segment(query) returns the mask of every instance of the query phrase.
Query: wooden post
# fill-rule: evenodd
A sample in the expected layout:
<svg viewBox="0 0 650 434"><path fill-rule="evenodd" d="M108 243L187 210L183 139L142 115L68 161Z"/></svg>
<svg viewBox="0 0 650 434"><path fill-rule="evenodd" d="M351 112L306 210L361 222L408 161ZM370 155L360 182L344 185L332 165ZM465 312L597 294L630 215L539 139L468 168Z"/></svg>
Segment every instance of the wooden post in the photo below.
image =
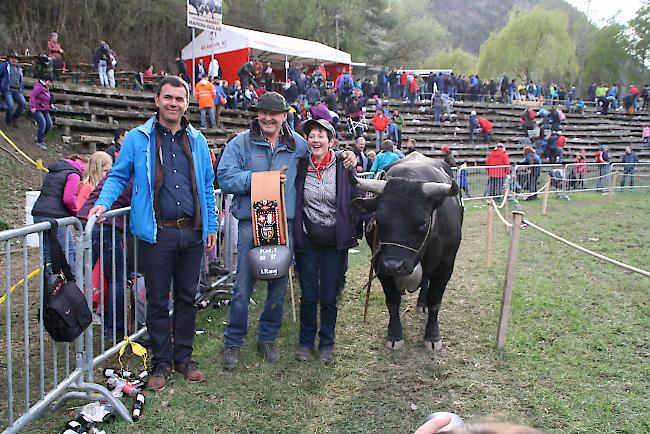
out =
<svg viewBox="0 0 650 434"><path fill-rule="evenodd" d="M616 186L618 182L619 171L614 171L611 177L611 182L609 194L608 199L609 202L611 202L615 193Z"/></svg>
<svg viewBox="0 0 650 434"><path fill-rule="evenodd" d="M492 263L493 235L493 225L494 213L492 205L493 201L491 198L488 202L487 215L487 225L486 248L486 267L491 267Z"/></svg>
<svg viewBox="0 0 650 434"><path fill-rule="evenodd" d="M542 215L547 215L547 210L548 198L550 190L551 184L551 177L549 174L547 182L548 180L548 182L545 189L543 203Z"/></svg>
<svg viewBox="0 0 650 434"><path fill-rule="evenodd" d="M510 311L512 296L512 289L515 276L515 272L518 254L518 249L521 226L524 215L521 206L517 206L513 213L513 220L512 235L509 250L501 304L501 308L497 336L497 350L501 350L505 344L507 327Z"/></svg>

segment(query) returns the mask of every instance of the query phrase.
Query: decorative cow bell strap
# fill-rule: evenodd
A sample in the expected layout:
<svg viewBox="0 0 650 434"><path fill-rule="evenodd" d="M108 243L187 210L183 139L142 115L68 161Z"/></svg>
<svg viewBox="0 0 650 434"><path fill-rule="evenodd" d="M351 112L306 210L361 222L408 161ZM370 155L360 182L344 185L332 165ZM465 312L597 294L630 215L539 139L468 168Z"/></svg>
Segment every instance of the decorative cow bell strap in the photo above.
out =
<svg viewBox="0 0 650 434"><path fill-rule="evenodd" d="M268 172L253 172L251 183L251 204L254 248L250 250L248 258L254 278L268 280L283 277L287 274L292 258L291 250L288 245L287 225L283 190L280 181L280 171L272 171Z"/></svg>

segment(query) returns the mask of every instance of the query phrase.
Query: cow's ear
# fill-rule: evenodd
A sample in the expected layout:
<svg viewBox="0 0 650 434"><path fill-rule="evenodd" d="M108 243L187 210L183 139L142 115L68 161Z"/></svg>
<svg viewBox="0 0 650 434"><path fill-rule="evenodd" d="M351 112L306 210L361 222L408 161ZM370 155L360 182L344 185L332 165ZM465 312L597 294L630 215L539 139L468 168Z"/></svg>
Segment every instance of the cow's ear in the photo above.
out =
<svg viewBox="0 0 650 434"><path fill-rule="evenodd" d="M363 214L368 214L372 213L376 211L377 207L378 195L370 198L356 198L351 201L351 205L358 213Z"/></svg>

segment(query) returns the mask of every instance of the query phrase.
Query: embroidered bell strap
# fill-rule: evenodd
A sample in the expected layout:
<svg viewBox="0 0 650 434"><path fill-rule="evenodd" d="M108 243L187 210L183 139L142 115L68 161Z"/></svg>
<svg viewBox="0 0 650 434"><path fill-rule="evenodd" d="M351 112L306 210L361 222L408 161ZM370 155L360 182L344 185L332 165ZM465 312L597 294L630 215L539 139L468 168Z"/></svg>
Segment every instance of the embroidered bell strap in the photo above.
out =
<svg viewBox="0 0 650 434"><path fill-rule="evenodd" d="M252 174L251 187L251 203L254 244L256 247L270 245L286 245L286 231L284 214L285 210L280 180L281 171L269 171L265 172L255 172Z"/></svg>

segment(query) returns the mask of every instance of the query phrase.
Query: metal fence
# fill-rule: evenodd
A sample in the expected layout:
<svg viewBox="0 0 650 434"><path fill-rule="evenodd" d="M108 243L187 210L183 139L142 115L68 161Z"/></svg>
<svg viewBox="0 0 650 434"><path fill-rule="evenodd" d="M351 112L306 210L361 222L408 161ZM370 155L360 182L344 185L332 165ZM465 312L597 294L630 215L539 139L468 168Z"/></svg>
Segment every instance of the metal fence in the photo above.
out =
<svg viewBox="0 0 650 434"><path fill-rule="evenodd" d="M58 219L66 253L72 266L73 260L76 280L93 313L93 322L74 343L54 343L44 329L41 308L43 303L44 285L43 281L45 250L50 222L43 222L16 229L0 232L0 247L4 247L4 255L0 260L5 270L4 294L0 299L0 310L4 311L0 323L0 343L5 349L5 354L0 353L0 415L6 415L0 425L8 433L18 432L30 422L35 420L51 407L57 408L70 399L92 401L101 400L110 403L118 417L131 421L128 409L104 387L94 382L94 369L111 358L119 351L125 335L134 340L146 334L144 276L138 254L138 241L128 233L130 207L106 212L100 222L94 215L84 227L79 219L73 217ZM202 302L204 308L214 300L221 300L228 297L236 274L236 221L230 214L231 195L223 195L217 190L216 199L220 223L218 251L214 257L229 273L214 279L208 278L207 271L202 273L201 284L196 297L197 307ZM28 249L27 238L31 233L39 236L39 248Z"/></svg>
<svg viewBox="0 0 650 434"><path fill-rule="evenodd" d="M510 195L528 197L536 194L550 179L550 190L555 192L572 193L570 192L609 191L615 181L617 190L622 190L624 183L626 189L650 189L650 163L615 163L611 164L603 163L588 163L580 164L573 163L569 164L550 164L530 165L458 167L453 169L456 181L460 188L464 200L477 200L500 197L507 188Z"/></svg>

